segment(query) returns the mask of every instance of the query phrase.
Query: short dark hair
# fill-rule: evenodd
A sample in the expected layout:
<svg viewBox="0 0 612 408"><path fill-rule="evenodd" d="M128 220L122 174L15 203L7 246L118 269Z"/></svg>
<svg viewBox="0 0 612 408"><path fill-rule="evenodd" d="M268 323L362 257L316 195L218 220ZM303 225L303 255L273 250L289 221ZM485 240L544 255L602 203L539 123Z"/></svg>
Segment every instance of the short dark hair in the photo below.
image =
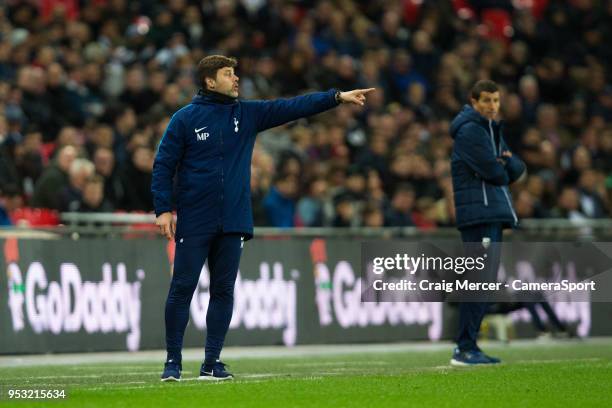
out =
<svg viewBox="0 0 612 408"><path fill-rule="evenodd" d="M218 55L211 55L204 58L198 63L197 70L198 78L200 81L202 87L206 89L205 80L207 77L210 78L215 79L218 70L224 68L229 67L233 68L237 66L237 61L235 58Z"/></svg>
<svg viewBox="0 0 612 408"><path fill-rule="evenodd" d="M490 80L481 80L476 82L472 88L471 87L470 95L472 99L479 100L481 92L485 92L492 93L499 91L499 87L494 81Z"/></svg>

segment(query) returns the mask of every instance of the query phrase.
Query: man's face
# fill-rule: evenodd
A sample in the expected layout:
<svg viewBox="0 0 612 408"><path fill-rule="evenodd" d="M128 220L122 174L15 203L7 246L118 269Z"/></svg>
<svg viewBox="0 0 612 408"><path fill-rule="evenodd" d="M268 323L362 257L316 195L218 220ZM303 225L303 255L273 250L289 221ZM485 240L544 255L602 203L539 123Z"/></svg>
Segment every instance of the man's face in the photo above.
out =
<svg viewBox="0 0 612 408"><path fill-rule="evenodd" d="M104 187L102 183L98 182L88 182L84 188L83 195L83 199L89 206L93 208L97 208L101 203L104 197Z"/></svg>
<svg viewBox="0 0 612 408"><path fill-rule="evenodd" d="M238 97L239 91L238 83L239 77L235 75L234 68L230 67L226 67L218 70L216 74L216 79L207 78L206 81L208 89L234 98Z"/></svg>
<svg viewBox="0 0 612 408"><path fill-rule="evenodd" d="M100 150L96 152L94 158L94 164L97 172L101 175L105 177L109 177L112 173L114 168L114 156L111 150Z"/></svg>
<svg viewBox="0 0 612 408"><path fill-rule="evenodd" d="M154 154L149 148L145 147L138 147L135 151L133 155L133 163L135 167L139 170L143 172L148 173L152 172L154 158Z"/></svg>
<svg viewBox="0 0 612 408"><path fill-rule="evenodd" d="M495 92L491 93L482 91L478 99L478 100L472 98L471 101L474 108L477 111L484 117L490 120L494 120L498 113L500 108L500 96L499 92Z"/></svg>
<svg viewBox="0 0 612 408"><path fill-rule="evenodd" d="M71 146L66 146L59 152L58 159L58 167L65 172L69 171L70 166L77 156L77 152L75 148Z"/></svg>

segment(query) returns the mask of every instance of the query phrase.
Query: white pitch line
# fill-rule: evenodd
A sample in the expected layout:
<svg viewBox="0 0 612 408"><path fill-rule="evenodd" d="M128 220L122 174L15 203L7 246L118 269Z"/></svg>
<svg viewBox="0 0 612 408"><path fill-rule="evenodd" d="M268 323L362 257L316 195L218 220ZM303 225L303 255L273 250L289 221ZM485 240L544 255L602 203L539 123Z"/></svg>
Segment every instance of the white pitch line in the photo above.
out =
<svg viewBox="0 0 612 408"><path fill-rule="evenodd" d="M293 363L283 364L289 367L306 367L329 366L341 366L345 365L349 366L353 366L368 365L366 366L375 365L390 365L390 362L380 361L339 361L337 362L321 362L317 363L315 362Z"/></svg>
<svg viewBox="0 0 612 408"><path fill-rule="evenodd" d="M229 381L218 381L214 382L210 381L194 381L198 379L196 378L182 379L180 383L154 383L146 385L124 387L116 383L109 383L107 387L89 387L79 388L80 391L107 391L111 389L116 390L144 389L176 386L185 387L190 387L206 385L237 384L253 384L266 382L266 379L255 379L243 381L244 376L241 376L236 379ZM326 377L319 375L315 376L301 377L289 377L285 380L292 381L317 381L322 380Z"/></svg>
<svg viewBox="0 0 612 408"><path fill-rule="evenodd" d="M266 378L283 377L287 377L291 375L290 373L277 373L275 374L250 374L240 375L239 378Z"/></svg>
<svg viewBox="0 0 612 408"><path fill-rule="evenodd" d="M145 381L133 381L129 382L123 382L120 384L147 384L147 382ZM115 382L105 382L101 383L97 383L100 385L117 385L117 383Z"/></svg>
<svg viewBox="0 0 612 408"><path fill-rule="evenodd" d="M93 374L89 375L67 375L45 376L28 376L27 378L28 380L37 379L45 379L66 378L101 378L102 376L98 374ZM6 380L23 380L23 378L10 378Z"/></svg>
<svg viewBox="0 0 612 408"><path fill-rule="evenodd" d="M578 362L597 361L601 361L601 358L570 358L566 359L559 359L537 360L521 360L513 361L512 364L550 364L561 363Z"/></svg>
<svg viewBox="0 0 612 408"><path fill-rule="evenodd" d="M278 346L230 347L223 350L223 358L228 359L255 359L300 358L349 355L368 353L382 353L429 352L446 351L450 353L454 345L449 342L445 341L436 343L428 342L327 345L300 345L292 347ZM165 361L166 353L163 349L133 352L96 352L90 353L5 356L0 356L0 367L15 367L57 365L81 365L85 367L89 364L122 363L130 363L158 361L160 365ZM598 337L580 340L562 340L543 344L530 340L517 340L508 344L501 342L486 342L486 348L508 350L530 348L538 348L565 347L578 344L587 347L591 345L612 345L612 337ZM201 348L184 349L183 356L183 361L202 360L204 352Z"/></svg>
<svg viewBox="0 0 612 408"><path fill-rule="evenodd" d="M112 389L113 390L119 390L140 389L155 388L159 386L159 384L152 385L132 386L126 387L116 386L119 384L113 383L114 387L113 386L107 387L93 387L79 388L79 391L107 391Z"/></svg>
<svg viewBox="0 0 612 408"><path fill-rule="evenodd" d="M91 370L100 369L105 369L109 367L109 365L114 363L110 363L106 364L87 364L86 366L82 365L67 367L68 370L78 370L80 371L84 369L93 369ZM138 365L118 366L113 365L113 370L124 370L131 369L129 370L142 369L147 369L149 368L142 365ZM160 366L164 365L160 362Z"/></svg>
<svg viewBox="0 0 612 408"><path fill-rule="evenodd" d="M99 375L100 374L92 375L67 375L45 376L28 376L27 379L29 380L44 379L52 379L59 378L57 379L66 378L95 378L110 377L134 375L161 375L162 370L157 371L138 372L116 373L111 373ZM23 378L8 378L7 381L14 380L23 380ZM191 374L193 371L182 371L183 374Z"/></svg>
<svg viewBox="0 0 612 408"><path fill-rule="evenodd" d="M215 381L218 382L231 382L229 381L235 382L242 379L248 379L252 378L256 379L271 378L287 377L292 374L286 373L281 374L248 374L240 375L237 379L225 381ZM201 380L197 377L191 377L189 378L181 378L181 381L198 381L206 382ZM207 381L212 382L214 381Z"/></svg>

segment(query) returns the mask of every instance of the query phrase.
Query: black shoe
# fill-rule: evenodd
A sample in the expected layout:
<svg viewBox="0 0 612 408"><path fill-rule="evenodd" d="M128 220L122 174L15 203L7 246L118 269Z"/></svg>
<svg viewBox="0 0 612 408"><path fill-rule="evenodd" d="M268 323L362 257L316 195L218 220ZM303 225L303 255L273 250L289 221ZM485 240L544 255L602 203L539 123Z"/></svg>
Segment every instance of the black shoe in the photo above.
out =
<svg viewBox="0 0 612 408"><path fill-rule="evenodd" d="M200 375L197 380L212 381L218 381L231 380L234 378L232 374L225 370L226 365L219 360L217 360L213 363L204 362L201 367L200 371Z"/></svg>
<svg viewBox="0 0 612 408"><path fill-rule="evenodd" d="M176 382L180 381L181 377L182 365L181 363L171 359L166 362L164 366L164 370L161 376L161 381L166 382Z"/></svg>
<svg viewBox="0 0 612 408"><path fill-rule="evenodd" d="M493 364L497 364L501 362L498 358L488 356L479 349L471 351L466 351L462 352L456 347L453 352L452 358L450 364L454 366L471 366Z"/></svg>

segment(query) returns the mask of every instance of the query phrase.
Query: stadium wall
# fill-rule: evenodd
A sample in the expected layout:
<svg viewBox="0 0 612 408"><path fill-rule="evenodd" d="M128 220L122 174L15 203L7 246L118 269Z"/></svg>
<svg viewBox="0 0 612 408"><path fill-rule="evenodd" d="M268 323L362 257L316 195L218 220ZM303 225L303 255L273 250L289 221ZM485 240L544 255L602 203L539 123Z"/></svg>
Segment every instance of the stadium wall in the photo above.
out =
<svg viewBox="0 0 612 408"><path fill-rule="evenodd" d="M164 348L164 304L170 280L174 246L160 239L15 239L0 240L3 249L0 260L6 271L0 277L0 354L158 349ZM406 302L364 303L360 301L360 268L361 240L348 238L321 238L293 237L272 239L257 238L246 243L236 287L235 310L227 341L227 345L284 345L330 343L386 342L415 340L434 341L452 338L456 309L443 303ZM612 335L612 304L577 302L569 298L552 304L561 319L575 326L581 335ZM205 265L190 308L190 320L185 337L185 347L198 347L204 344L205 316L208 299L208 271ZM512 316L516 323L517 336L532 336L528 313L516 312Z"/></svg>

